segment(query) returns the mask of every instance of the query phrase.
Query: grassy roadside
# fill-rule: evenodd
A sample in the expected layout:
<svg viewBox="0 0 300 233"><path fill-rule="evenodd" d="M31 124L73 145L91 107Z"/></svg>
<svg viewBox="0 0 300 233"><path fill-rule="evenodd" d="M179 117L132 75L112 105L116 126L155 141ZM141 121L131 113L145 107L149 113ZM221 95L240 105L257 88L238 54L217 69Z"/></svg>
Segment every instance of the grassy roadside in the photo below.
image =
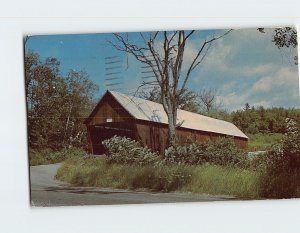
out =
<svg viewBox="0 0 300 233"><path fill-rule="evenodd" d="M81 157L86 152L82 149L78 148L74 148L70 149L64 149L56 151L54 151L50 149L36 150L29 150L29 160L30 166L43 165L57 163L61 162L69 158L76 157Z"/></svg>
<svg viewBox="0 0 300 233"><path fill-rule="evenodd" d="M194 167L192 172L191 181L182 187L182 191L197 193L206 193L216 195L220 194L225 195L232 195L244 199L256 199L260 198L260 194L261 188L260 178L261 174L257 172L237 168L227 167L209 165L207 166L202 166Z"/></svg>
<svg viewBox="0 0 300 233"><path fill-rule="evenodd" d="M247 150L250 151L264 151L270 149L272 145L277 143L283 138L283 134L277 133L262 134L258 133L260 134L247 134L248 138L249 136L249 141Z"/></svg>
<svg viewBox="0 0 300 233"><path fill-rule="evenodd" d="M115 188L136 189L140 189L142 188L159 191L169 191L176 190L190 178L187 167L182 167L177 165L171 166L166 169L166 167L140 166L109 164L104 157L100 158L92 158L84 160L84 159L73 158L65 161L59 169L56 176L57 179L70 183L77 186L87 186L108 187Z"/></svg>
<svg viewBox="0 0 300 233"><path fill-rule="evenodd" d="M154 191L178 191L198 193L203 193L225 195L233 195L242 199L255 198L259 198L260 187L259 180L259 173L241 169L217 166L215 165L191 166L175 165L165 165L156 167L152 166L136 166L111 164L107 163L106 158L93 158L85 160L78 158L73 158L65 161L58 171L56 178L60 180L65 181L77 186L92 186L130 189L134 190L139 189L146 189Z"/></svg>

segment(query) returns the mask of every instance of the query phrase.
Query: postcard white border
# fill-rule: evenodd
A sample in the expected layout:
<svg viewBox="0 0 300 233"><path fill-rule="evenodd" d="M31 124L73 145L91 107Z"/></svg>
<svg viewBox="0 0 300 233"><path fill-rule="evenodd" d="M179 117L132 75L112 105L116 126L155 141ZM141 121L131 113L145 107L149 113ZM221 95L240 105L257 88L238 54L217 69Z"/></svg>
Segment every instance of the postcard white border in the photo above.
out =
<svg viewBox="0 0 300 233"><path fill-rule="evenodd" d="M206 232L223 232L252 232L299 232L300 200L253 201L161 204L105 206L33 208L29 207L29 195L27 157L26 126L24 91L23 64L23 47L22 36L28 34L81 33L125 31L141 31L185 28L201 29L208 28L230 28L295 25L299 28L300 22L299 12L300 6L299 1L267 1L263 2L258 0L238 1L179 1L140 1L136 0L118 1L63 1L54 0L43 3L35 0L9 1L0 7L0 68L1 83L0 88L1 105L0 124L0 140L1 150L0 175L1 179L0 194L0 226L1 232L73 232L126 232L130 233L153 232Z"/></svg>

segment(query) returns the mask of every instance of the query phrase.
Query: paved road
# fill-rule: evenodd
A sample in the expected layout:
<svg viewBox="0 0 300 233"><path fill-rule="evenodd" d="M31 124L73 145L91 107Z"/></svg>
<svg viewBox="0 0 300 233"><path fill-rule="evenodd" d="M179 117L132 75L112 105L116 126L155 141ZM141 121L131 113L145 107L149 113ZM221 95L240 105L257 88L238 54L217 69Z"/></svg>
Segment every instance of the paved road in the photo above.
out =
<svg viewBox="0 0 300 233"><path fill-rule="evenodd" d="M199 195L188 193L175 193L177 192L167 193L140 192L125 190L88 187L75 187L63 182L58 181L54 179L56 172L60 165L61 164L52 164L50 165L30 166L31 188L31 204L34 206L58 206L81 205L98 205L121 204L155 203L193 202L210 201L232 200L232 197L224 196Z"/></svg>

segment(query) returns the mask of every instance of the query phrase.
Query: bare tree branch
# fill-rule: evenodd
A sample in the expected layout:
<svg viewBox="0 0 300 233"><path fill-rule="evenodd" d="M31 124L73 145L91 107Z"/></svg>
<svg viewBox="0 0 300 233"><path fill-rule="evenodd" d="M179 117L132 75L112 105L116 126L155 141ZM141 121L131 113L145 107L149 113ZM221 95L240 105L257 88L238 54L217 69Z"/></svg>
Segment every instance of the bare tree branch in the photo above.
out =
<svg viewBox="0 0 300 233"><path fill-rule="evenodd" d="M181 89L182 91L185 88L187 81L191 73L201 62L197 62L197 61L199 57L203 51L206 45L213 42L214 41L220 39L230 33L234 29L230 29L223 34L217 37L213 37L213 38L207 41L205 39L205 41L195 57L189 68L185 78L182 86ZM203 62L204 56L203 59L201 59Z"/></svg>
<svg viewBox="0 0 300 233"><path fill-rule="evenodd" d="M114 34L118 42L118 44L111 43L114 48L132 55L139 61L150 67L156 80L148 82L143 82L139 88L148 85L159 86L161 94L160 95L162 105L168 117L169 129L169 139L171 143L175 143L175 129L180 125L177 121L177 110L180 103L180 99L186 90L186 85L192 71L201 64L207 55L210 48L213 42L229 34L232 30L227 31L221 35L217 36L213 35L210 39L204 41L192 61L189 65L182 81L183 81L181 87L179 88L180 79L183 76L182 71L183 62L186 45L188 41L194 33L194 30L188 31L179 30L181 31L166 32L155 32L149 33L149 39L142 33L140 33L141 40L143 45L138 45L130 42L128 37L125 38L119 34Z"/></svg>

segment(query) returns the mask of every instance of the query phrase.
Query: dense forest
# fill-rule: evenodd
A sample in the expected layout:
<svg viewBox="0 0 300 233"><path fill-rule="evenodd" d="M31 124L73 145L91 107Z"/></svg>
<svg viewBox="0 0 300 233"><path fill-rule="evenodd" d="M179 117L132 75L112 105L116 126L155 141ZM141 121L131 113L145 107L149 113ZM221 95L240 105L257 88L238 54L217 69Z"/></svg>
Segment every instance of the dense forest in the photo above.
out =
<svg viewBox="0 0 300 233"><path fill-rule="evenodd" d="M249 104L246 104L244 109L239 111L232 112L230 115L230 120L238 127L246 133L254 134L259 133L286 133L286 124L285 122L287 118L293 119L300 124L300 109L291 109L277 108L275 107L266 109L262 106L256 107L258 108L252 107L250 108Z"/></svg>

